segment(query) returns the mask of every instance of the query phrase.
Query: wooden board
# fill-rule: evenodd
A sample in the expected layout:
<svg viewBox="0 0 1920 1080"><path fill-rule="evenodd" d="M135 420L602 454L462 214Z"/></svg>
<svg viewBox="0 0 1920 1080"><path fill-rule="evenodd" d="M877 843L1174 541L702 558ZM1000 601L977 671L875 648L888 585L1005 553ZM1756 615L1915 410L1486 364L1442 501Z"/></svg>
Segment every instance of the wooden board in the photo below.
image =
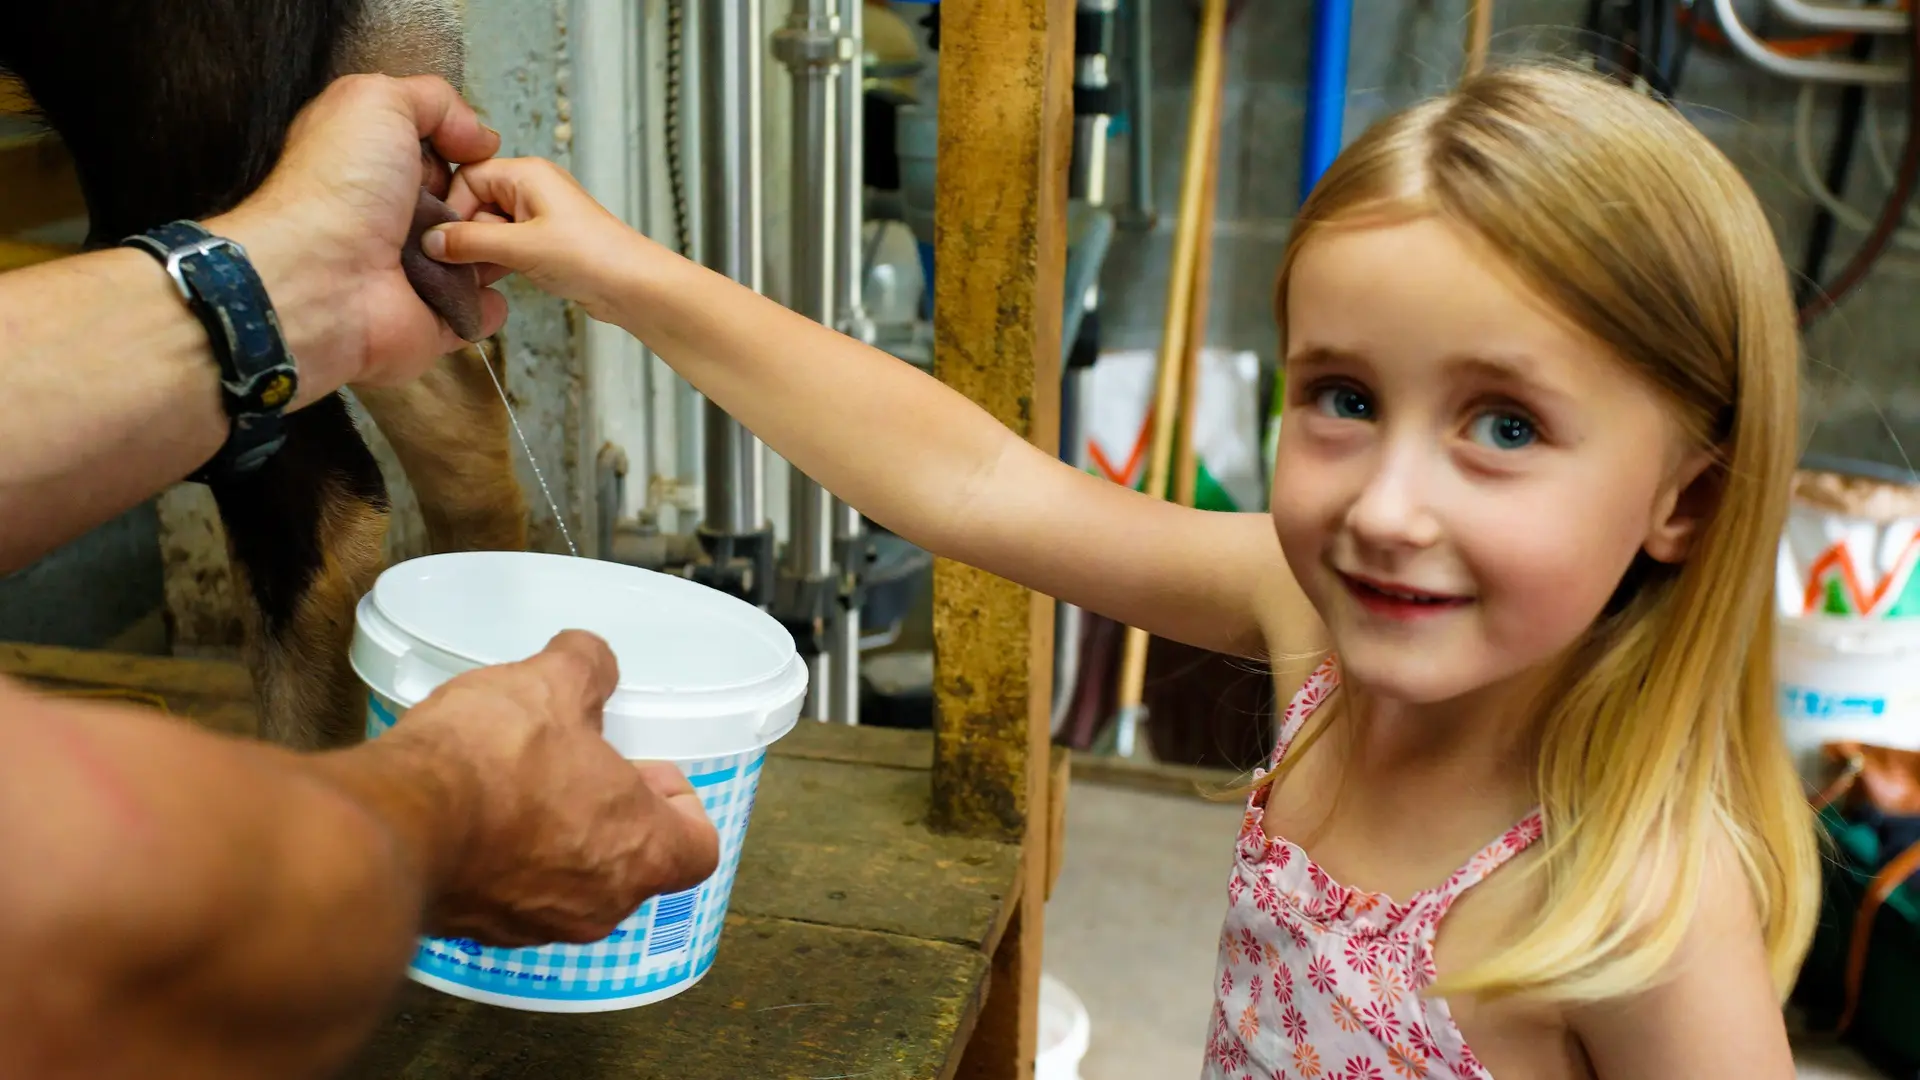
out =
<svg viewBox="0 0 1920 1080"><path fill-rule="evenodd" d="M344 1080L590 1080L859 1077L863 1080L925 1080L950 1076L979 1010L988 960L975 949L901 936L730 915L714 967L699 984L677 997L629 1011L575 1015L529 1013L474 1004L409 983L402 992L393 1018L343 1076Z"/></svg>
<svg viewBox="0 0 1920 1080"><path fill-rule="evenodd" d="M870 727L849 728L844 725L803 721L769 751L774 755L922 770L932 769L933 743L930 733L923 731Z"/></svg>
<svg viewBox="0 0 1920 1080"><path fill-rule="evenodd" d="M1051 750L1047 795L1049 804L1044 899L1050 901L1063 865L1068 791L1070 784L1072 756L1066 747L1054 746Z"/></svg>
<svg viewBox="0 0 1920 1080"><path fill-rule="evenodd" d="M245 668L234 663L180 659L0 642L0 674L20 678L51 692L117 699L162 710L212 729L238 735L253 735L258 728L250 678Z"/></svg>
<svg viewBox="0 0 1920 1080"><path fill-rule="evenodd" d="M922 771L784 757L768 760L757 792L743 862L734 886L732 910L746 914L773 915L829 925L885 931L991 950L1004 923L1009 890L1019 875L1020 850L1015 844L936 833L928 828L929 775ZM844 733L862 730L823 724Z"/></svg>

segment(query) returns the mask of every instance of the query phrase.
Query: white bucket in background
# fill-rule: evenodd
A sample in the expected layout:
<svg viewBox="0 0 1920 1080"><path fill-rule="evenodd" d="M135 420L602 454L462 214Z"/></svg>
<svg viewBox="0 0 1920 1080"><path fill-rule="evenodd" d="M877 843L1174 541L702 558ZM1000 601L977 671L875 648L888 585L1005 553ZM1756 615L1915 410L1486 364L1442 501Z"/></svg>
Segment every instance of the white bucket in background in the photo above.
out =
<svg viewBox="0 0 1920 1080"><path fill-rule="evenodd" d="M1803 777L1816 786L1826 781L1819 747L1826 741L1851 740L1890 747L1920 750L1920 619L1846 618L1817 615L1779 618L1776 639L1776 680L1788 744Z"/></svg>
<svg viewBox="0 0 1920 1080"><path fill-rule="evenodd" d="M1072 990L1049 974L1043 972L1040 981L1037 1051L1034 1080L1081 1080L1079 1066L1090 1046L1090 1017L1083 1003Z"/></svg>
<svg viewBox="0 0 1920 1080"><path fill-rule="evenodd" d="M388 568L358 605L351 663L369 689L367 735L376 738L443 682L464 670L531 657L563 629L589 630L606 640L619 662L619 682L604 711L604 736L629 760L672 760L690 778L720 836L717 872L693 889L648 900L607 938L592 944L509 949L485 947L471 941L423 938L408 971L413 980L462 998L524 1010L559 1012L605 1011L635 1007L679 994L702 978L714 961L766 748L793 728L805 697L807 674L789 633L770 615L741 600L684 579L616 563L529 552L463 552L417 558Z"/></svg>

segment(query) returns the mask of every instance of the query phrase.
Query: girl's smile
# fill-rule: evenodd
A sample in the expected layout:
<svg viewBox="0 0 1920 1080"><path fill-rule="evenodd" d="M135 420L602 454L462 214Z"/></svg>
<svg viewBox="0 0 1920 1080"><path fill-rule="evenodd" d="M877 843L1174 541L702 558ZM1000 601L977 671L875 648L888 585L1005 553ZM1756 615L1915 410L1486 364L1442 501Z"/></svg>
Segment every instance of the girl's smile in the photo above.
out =
<svg viewBox="0 0 1920 1080"><path fill-rule="evenodd" d="M1357 574L1336 572L1354 599L1370 612L1388 619L1406 621L1429 618L1458 610L1472 603L1472 597L1455 595L1421 589L1396 582L1373 579Z"/></svg>

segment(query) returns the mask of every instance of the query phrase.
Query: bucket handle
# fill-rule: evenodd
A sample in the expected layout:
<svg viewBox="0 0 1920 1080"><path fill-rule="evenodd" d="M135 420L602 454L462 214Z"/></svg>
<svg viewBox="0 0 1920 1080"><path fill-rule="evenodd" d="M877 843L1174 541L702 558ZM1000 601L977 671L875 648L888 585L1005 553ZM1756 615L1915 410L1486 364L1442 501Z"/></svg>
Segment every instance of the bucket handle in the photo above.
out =
<svg viewBox="0 0 1920 1080"><path fill-rule="evenodd" d="M421 655L421 650L409 648L396 658L394 666L394 688L399 700L417 702L423 700L449 678L449 673Z"/></svg>
<svg viewBox="0 0 1920 1080"><path fill-rule="evenodd" d="M762 713L755 726L755 736L762 740L770 740L781 726L785 723L784 717L785 709L780 710L768 710Z"/></svg>

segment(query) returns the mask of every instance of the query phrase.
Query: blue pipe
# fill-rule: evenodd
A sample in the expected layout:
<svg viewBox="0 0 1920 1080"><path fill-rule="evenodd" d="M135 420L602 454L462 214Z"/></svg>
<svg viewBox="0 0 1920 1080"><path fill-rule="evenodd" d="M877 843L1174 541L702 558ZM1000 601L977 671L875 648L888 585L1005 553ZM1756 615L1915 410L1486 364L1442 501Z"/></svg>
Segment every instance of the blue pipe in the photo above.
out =
<svg viewBox="0 0 1920 1080"><path fill-rule="evenodd" d="M1352 22L1352 0L1316 0L1314 7L1312 50L1306 102L1301 175L1299 196L1303 203L1342 148L1342 131L1346 99Z"/></svg>

